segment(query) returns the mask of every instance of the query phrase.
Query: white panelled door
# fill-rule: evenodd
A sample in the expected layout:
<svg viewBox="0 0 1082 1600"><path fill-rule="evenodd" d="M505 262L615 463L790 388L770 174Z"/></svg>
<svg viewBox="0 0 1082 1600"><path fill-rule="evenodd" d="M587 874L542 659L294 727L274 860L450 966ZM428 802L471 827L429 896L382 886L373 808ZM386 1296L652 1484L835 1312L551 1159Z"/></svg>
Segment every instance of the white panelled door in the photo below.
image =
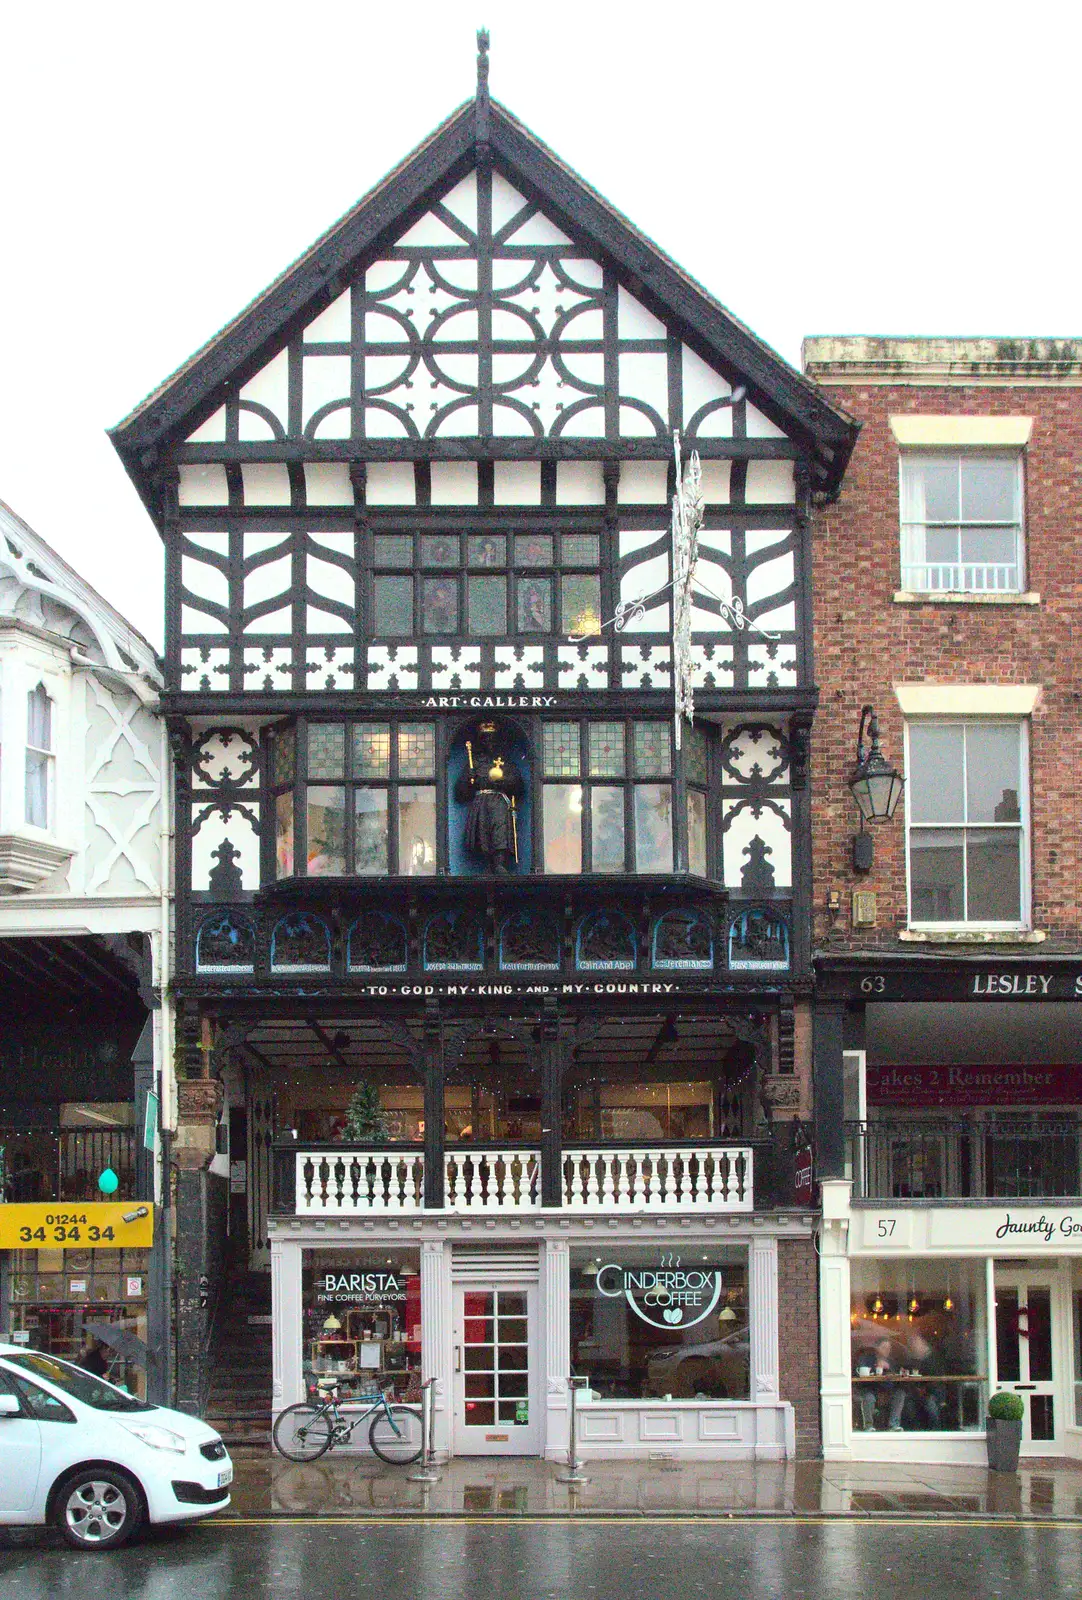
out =
<svg viewBox="0 0 1082 1600"><path fill-rule="evenodd" d="M454 1287L454 1450L456 1454L526 1456L539 1454L541 1433L538 1343L538 1290L536 1282L510 1283L462 1283Z"/></svg>

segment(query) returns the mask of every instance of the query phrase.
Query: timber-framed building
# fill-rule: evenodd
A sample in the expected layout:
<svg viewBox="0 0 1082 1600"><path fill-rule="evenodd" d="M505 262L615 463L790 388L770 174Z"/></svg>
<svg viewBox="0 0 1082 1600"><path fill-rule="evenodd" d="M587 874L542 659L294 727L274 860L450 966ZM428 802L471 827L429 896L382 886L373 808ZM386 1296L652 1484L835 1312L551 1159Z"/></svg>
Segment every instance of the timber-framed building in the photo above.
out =
<svg viewBox="0 0 1082 1600"><path fill-rule="evenodd" d="M274 1410L330 1374L347 1390L378 1372L406 1395L435 1378L437 1447L454 1453L550 1454L566 1447L569 1375L588 1380L579 1436L587 1452L785 1455L815 1422L815 1274L802 1128L809 1114L810 860L807 760L814 705L808 546L811 502L837 491L855 426L488 96L484 48L477 94L111 435L167 546L166 703L177 769L177 1000L184 1070L221 1081L231 1142L230 1258L254 1297L270 1281ZM695 724L674 725L673 437L701 462L702 522L690 617ZM201 1335L189 1339L188 1393L205 1389Z"/></svg>

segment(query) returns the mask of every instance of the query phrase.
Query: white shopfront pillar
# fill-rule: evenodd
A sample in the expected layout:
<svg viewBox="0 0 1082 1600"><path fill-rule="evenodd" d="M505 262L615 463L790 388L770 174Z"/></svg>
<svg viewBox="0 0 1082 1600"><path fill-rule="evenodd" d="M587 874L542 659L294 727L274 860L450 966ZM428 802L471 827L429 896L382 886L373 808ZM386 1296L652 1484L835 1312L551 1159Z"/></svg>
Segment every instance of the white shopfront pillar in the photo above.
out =
<svg viewBox="0 0 1082 1600"><path fill-rule="evenodd" d="M568 1379L570 1364L569 1248L565 1240L546 1240L544 1247L543 1280L544 1305L543 1310L545 1394L545 1425L543 1453L552 1455L566 1451L569 1442Z"/></svg>
<svg viewBox="0 0 1082 1600"><path fill-rule="evenodd" d="M821 1183L823 1217L820 1248L820 1319L822 1448L824 1459L849 1459L852 1447L851 1314L850 1265L848 1254L848 1233L851 1181L832 1178Z"/></svg>
<svg viewBox="0 0 1082 1600"><path fill-rule="evenodd" d="M435 1379L433 1395L433 1449L445 1458L451 1453L453 1407L451 1270L450 1251L441 1240L423 1241L421 1248L421 1293L422 1379Z"/></svg>
<svg viewBox="0 0 1082 1600"><path fill-rule="evenodd" d="M778 1284L778 1263L777 1238L770 1236L752 1238L750 1252L749 1315L752 1393L751 1398L757 1401L777 1401L779 1394Z"/></svg>
<svg viewBox="0 0 1082 1600"><path fill-rule="evenodd" d="M298 1243L273 1236L271 1244L272 1368L272 1410L276 1414L285 1407L304 1399L302 1355L302 1251Z"/></svg>

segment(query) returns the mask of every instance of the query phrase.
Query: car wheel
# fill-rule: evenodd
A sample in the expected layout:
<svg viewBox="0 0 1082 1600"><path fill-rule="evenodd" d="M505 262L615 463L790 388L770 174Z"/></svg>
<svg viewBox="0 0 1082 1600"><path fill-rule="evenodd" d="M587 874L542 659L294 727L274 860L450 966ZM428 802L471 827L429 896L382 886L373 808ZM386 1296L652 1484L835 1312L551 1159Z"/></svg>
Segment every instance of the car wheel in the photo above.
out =
<svg viewBox="0 0 1082 1600"><path fill-rule="evenodd" d="M116 1549L134 1534L144 1520L140 1492L131 1478L118 1469L110 1467L92 1467L73 1474L63 1482L56 1494L54 1516L56 1525L68 1543L79 1549L92 1550Z"/></svg>

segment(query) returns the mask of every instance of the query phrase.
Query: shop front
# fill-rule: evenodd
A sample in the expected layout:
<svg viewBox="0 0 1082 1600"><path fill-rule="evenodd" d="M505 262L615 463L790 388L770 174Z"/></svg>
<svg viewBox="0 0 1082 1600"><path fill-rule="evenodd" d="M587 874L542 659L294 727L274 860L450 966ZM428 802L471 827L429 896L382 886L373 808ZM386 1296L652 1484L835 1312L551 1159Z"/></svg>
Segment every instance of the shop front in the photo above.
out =
<svg viewBox="0 0 1082 1600"><path fill-rule="evenodd" d="M628 1459L660 1453L678 1458L780 1459L795 1453L794 1408L779 1392L778 1241L811 1250L810 1218L799 1215L609 1219L537 1214L499 1222L467 1219L446 1208L442 1214L379 1221L271 1216L274 1411L309 1393L316 1380L333 1374L344 1400L384 1386L406 1401L419 1399L422 1379L434 1379L435 1448L440 1455L564 1456L569 1442L570 1379L577 1379L579 1453L588 1458Z"/></svg>

